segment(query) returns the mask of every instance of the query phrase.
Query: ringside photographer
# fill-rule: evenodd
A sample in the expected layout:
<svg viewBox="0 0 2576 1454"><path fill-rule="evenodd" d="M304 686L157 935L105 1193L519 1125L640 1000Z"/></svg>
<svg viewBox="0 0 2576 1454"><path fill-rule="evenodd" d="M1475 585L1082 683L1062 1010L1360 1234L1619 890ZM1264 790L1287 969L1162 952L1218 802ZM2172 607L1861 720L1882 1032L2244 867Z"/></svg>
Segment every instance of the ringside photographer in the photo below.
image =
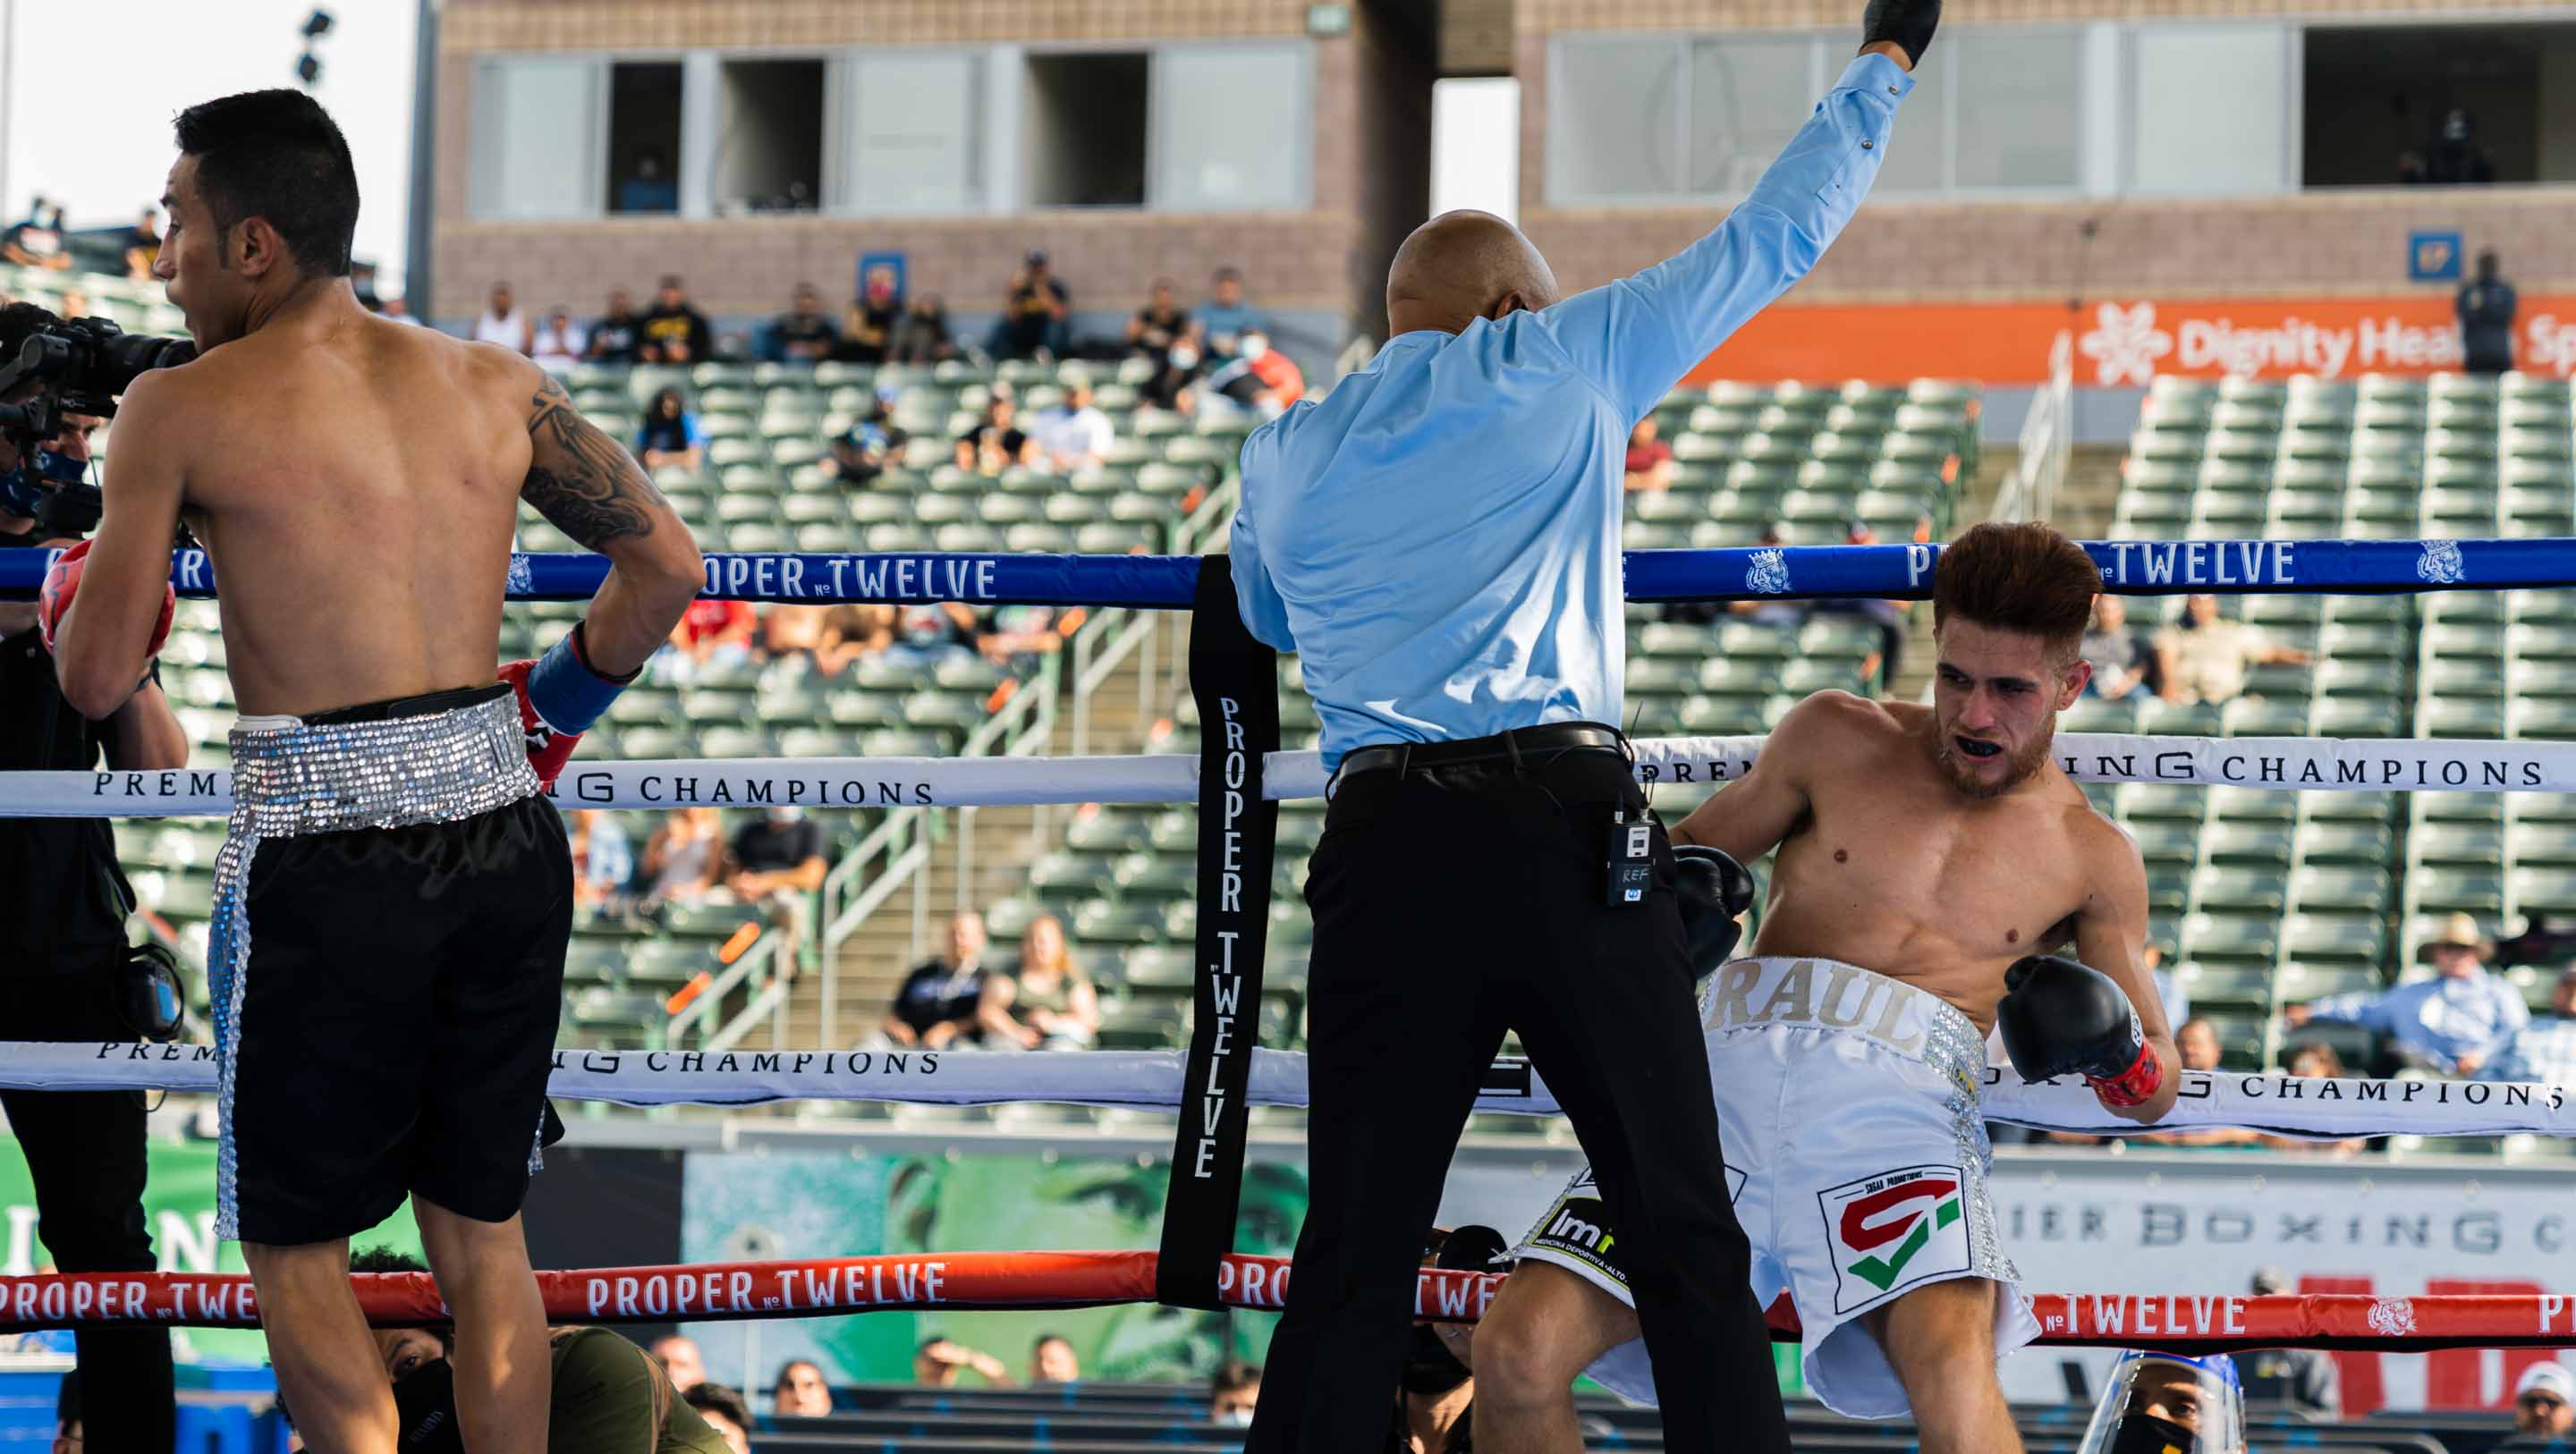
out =
<svg viewBox="0 0 2576 1454"><path fill-rule="evenodd" d="M10 1039L125 1040L168 1037L180 1003L167 960L129 952L127 920L134 902L106 819L0 819L0 880L22 890L27 911L0 916L0 1013ZM100 496L89 462L91 437L134 365L165 360L165 340L120 337L98 320L65 321L28 303L0 307L0 548L67 549L81 543L99 518ZM144 1210L146 1117L142 1092L47 1093L0 1091L0 1102L28 1163L39 1212L38 1233L54 1266L63 1271L146 1271L158 1266ZM0 602L0 769L159 769L185 765L187 740L158 684L149 680L105 720L87 720L64 700L39 622L39 602ZM80 1329L77 1356L88 1387L116 1393L90 1402L84 1422L87 1447L105 1450L169 1449L174 1438L172 1357L168 1333L157 1329Z"/></svg>

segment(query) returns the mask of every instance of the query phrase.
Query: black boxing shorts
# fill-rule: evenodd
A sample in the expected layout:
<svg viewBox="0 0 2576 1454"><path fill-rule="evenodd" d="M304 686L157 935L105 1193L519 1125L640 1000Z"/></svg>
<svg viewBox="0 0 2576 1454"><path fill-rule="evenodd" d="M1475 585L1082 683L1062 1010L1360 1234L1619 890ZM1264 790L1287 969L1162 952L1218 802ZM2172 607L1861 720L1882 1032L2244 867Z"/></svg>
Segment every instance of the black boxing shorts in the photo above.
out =
<svg viewBox="0 0 2576 1454"><path fill-rule="evenodd" d="M561 1133L545 1100L572 916L571 862L563 826L528 765L515 701L499 684L298 717L243 717L231 731L235 801L217 875L209 970L218 1048L221 1137L216 1235L272 1246L346 1238L381 1223L411 1194L473 1219L502 1222L519 1210L543 1141Z"/></svg>

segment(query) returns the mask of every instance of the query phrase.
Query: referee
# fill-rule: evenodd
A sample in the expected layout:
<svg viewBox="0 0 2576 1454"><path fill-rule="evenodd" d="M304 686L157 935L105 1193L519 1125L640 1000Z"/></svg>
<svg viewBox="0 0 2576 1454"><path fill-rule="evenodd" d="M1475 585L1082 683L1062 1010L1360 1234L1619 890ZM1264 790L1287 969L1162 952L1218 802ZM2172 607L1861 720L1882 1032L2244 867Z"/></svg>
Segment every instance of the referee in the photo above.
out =
<svg viewBox="0 0 2576 1454"><path fill-rule="evenodd" d="M1883 159L1893 116L1937 19L1938 0L1873 0L1859 55L1768 172L1715 231L1656 268L1562 301L1547 262L1507 221L1472 211L1435 217L1404 242L1386 282L1391 338L1369 365L1249 438L1230 548L1242 617L1263 642L1299 654L1337 780L1306 890L1316 926L1310 986L1310 1203L1248 1450L1342 1454L1383 1442L1386 1401L1404 1357L1414 1268L1483 1070L1514 1030L1578 1131L1624 1245L1672 1451L1788 1449L1764 1320L1748 1286L1749 1247L1731 1212L1668 847L1659 825L1648 836L1654 892L1622 904L1610 881L1646 806L1619 730L1624 662L1620 473L1630 427L1738 326L1810 269L1859 204ZM1488 1450L1574 1450L1574 1430L1479 1428Z"/></svg>

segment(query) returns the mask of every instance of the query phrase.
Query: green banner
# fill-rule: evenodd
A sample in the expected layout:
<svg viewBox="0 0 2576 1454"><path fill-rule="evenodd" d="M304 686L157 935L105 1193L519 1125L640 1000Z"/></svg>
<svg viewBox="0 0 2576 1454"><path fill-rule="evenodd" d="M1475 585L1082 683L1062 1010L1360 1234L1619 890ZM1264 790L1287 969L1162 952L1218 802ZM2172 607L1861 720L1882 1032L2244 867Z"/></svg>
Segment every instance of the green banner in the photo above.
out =
<svg viewBox="0 0 2576 1454"><path fill-rule="evenodd" d="M983 1250L1153 1250L1159 1239L1168 1175L1167 1159L975 1154L962 1151L914 1156L692 1153L683 1171L683 1259L690 1262ZM1262 1360L1276 1315L1126 1306L1038 1312L892 1312L826 1319L689 1325L716 1380L765 1391L788 1361L804 1357L821 1365L833 1383L911 1380L914 1351L926 1339L946 1338L998 1358L1014 1381L1027 1381L1033 1344L1043 1334L1061 1335L1072 1344L1086 1380L1202 1380L1226 1357ZM1247 1167L1234 1244L1240 1253L1290 1253L1309 1200L1303 1165L1256 1161Z"/></svg>
<svg viewBox="0 0 2576 1454"><path fill-rule="evenodd" d="M214 1236L217 1180L217 1147L211 1142L157 1143L150 1145L145 1203L146 1220L161 1270L190 1272L247 1271L237 1243L218 1243ZM36 1233L38 1217L33 1180L15 1138L0 1137L0 1216L6 1217L5 1244L0 1244L0 1274L23 1275L56 1270ZM265 1337L257 1330L173 1329L174 1351L182 1362L265 1363ZM357 1245L383 1244L418 1255L421 1242L406 1204L377 1229L356 1239Z"/></svg>

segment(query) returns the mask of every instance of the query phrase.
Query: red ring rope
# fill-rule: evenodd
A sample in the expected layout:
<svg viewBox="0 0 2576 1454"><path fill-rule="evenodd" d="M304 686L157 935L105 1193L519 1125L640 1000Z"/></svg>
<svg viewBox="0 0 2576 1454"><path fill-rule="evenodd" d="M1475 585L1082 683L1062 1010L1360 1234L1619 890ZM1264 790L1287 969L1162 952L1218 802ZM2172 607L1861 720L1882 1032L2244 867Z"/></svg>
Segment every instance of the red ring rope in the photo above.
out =
<svg viewBox="0 0 2576 1454"><path fill-rule="evenodd" d="M561 1323L709 1321L931 1308L1036 1309L1154 1301L1156 1254L1130 1252L974 1252L538 1272L548 1320ZM2210 1352L2282 1346L2408 1352L2450 1347L2555 1347L2576 1345L2576 1298L2552 1294L2375 1296L2356 1294L2250 1295L2033 1294L2043 1344L2063 1346L2160 1346ZM249 1281L243 1274L83 1273L0 1278L0 1330L166 1324L253 1328L259 1321ZM378 1327L443 1322L445 1308L426 1273L353 1274L362 1309ZM1474 1321L1503 1282L1499 1275L1426 1269L1418 1276L1414 1315L1438 1321ZM1220 1293L1231 1307L1282 1308L1290 1267L1285 1258L1230 1254L1221 1270ZM1784 1302L1770 1315L1775 1339L1796 1342L1799 1324Z"/></svg>

